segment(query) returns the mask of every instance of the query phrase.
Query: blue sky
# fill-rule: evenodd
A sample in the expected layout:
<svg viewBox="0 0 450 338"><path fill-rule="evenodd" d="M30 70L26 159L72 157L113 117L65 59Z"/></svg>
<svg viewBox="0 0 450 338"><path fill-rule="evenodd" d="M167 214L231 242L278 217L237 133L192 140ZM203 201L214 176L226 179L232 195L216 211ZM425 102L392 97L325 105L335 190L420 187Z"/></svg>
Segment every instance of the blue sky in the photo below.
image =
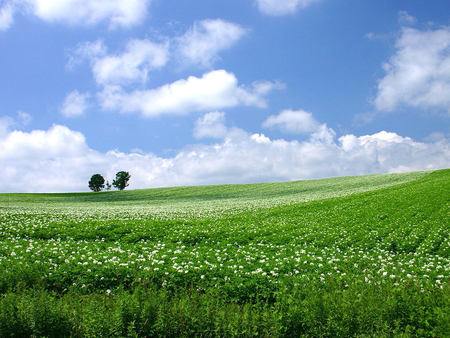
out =
<svg viewBox="0 0 450 338"><path fill-rule="evenodd" d="M201 0L193 1L149 0L0 0L0 162L4 178L0 183L0 192L88 191L88 179L97 172L111 182L117 171L124 170L131 173L130 189L180 185L264 182L435 169L450 167L450 1L427 1L238 0Z"/></svg>

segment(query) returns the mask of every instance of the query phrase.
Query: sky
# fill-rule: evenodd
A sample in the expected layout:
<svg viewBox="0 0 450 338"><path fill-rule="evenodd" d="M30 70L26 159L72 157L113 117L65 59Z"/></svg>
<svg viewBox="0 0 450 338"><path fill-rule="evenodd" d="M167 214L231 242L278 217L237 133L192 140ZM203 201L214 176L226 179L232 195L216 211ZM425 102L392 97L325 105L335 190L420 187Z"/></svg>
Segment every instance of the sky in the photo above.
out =
<svg viewBox="0 0 450 338"><path fill-rule="evenodd" d="M111 183L118 171L128 171L131 176L129 189L192 185L271 182L450 168L450 2L446 0L226 0L0 0L0 192L68 192L89 191L88 182L91 176L98 173Z"/></svg>

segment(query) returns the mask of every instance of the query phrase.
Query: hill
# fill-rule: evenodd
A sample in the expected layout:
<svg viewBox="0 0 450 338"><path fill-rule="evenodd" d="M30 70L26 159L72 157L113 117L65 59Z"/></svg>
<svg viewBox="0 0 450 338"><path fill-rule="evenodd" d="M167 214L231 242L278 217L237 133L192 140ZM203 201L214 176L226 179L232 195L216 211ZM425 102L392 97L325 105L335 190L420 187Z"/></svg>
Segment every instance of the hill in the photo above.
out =
<svg viewBox="0 0 450 338"><path fill-rule="evenodd" d="M37 331L35 323L63 322L58 332L72 337L78 329L81 336L189 336L283 336L375 337L444 336L450 332L450 294L448 286L450 266L450 245L448 240L450 227L450 169L428 172L336 178L322 180L257 184L167 188L116 192L69 194L0 194L0 293L0 337L26 332L51 336L51 330ZM43 299L59 311L44 308Z"/></svg>
<svg viewBox="0 0 450 338"><path fill-rule="evenodd" d="M12 205L34 203L54 204L60 202L65 204L70 203L78 204L83 202L141 204L148 205L172 205L187 202L206 202L230 200L238 204L250 201L254 202L271 199L273 201L279 200L277 204L294 203L303 202L318 199L343 196L354 193L368 191L416 180L430 173L426 171L395 174L387 174L364 176L342 177L313 180L271 183L200 186L192 186L133 190L92 193L49 193L41 194L37 193L23 194L0 194L0 202L4 205Z"/></svg>

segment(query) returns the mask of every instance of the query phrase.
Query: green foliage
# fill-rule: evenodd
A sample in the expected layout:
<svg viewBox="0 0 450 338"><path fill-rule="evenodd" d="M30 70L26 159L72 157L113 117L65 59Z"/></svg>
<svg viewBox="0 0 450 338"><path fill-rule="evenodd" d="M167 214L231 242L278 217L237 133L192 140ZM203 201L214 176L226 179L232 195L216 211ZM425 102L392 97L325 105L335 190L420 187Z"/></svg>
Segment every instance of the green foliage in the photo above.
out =
<svg viewBox="0 0 450 338"><path fill-rule="evenodd" d="M129 173L124 171L121 171L116 174L116 178L113 180L112 185L116 188L120 190L123 190L129 185L128 182L130 178L131 177Z"/></svg>
<svg viewBox="0 0 450 338"><path fill-rule="evenodd" d="M109 293L94 293L86 295L66 294L55 297L47 291L41 289L18 293L5 293L0 300L0 337L180 337L374 337L447 337L450 333L450 291L428 285L423 288L413 284L396 287L391 283L380 285L354 284L344 289L337 283L331 282L325 286L315 283L299 286L289 286L282 292L277 293L275 303L268 303L261 300L251 303L237 303L227 301L220 292L209 291L204 293L191 289L178 289L176 294L163 289L135 287L133 294L122 290Z"/></svg>
<svg viewBox="0 0 450 338"><path fill-rule="evenodd" d="M105 179L99 174L94 174L88 183L89 188L93 191L95 192L99 192L100 191L105 187L104 182L105 184Z"/></svg>
<svg viewBox="0 0 450 338"><path fill-rule="evenodd" d="M450 335L450 245L447 237L450 232L450 170L266 184L185 187L91 194L0 194L0 337L20 336L117 337L296 337L444 337Z"/></svg>

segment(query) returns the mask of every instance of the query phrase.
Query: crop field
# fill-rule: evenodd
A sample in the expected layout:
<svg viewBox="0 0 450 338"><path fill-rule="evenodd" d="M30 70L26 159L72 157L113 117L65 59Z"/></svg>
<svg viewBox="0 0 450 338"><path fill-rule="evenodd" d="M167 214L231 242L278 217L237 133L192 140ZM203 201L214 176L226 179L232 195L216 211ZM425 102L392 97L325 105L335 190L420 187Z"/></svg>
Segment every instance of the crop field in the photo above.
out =
<svg viewBox="0 0 450 338"><path fill-rule="evenodd" d="M0 194L0 337L245 337L255 336L278 337L449 337L450 330L450 170L364 176L293 182L168 188L128 191L63 194Z"/></svg>

